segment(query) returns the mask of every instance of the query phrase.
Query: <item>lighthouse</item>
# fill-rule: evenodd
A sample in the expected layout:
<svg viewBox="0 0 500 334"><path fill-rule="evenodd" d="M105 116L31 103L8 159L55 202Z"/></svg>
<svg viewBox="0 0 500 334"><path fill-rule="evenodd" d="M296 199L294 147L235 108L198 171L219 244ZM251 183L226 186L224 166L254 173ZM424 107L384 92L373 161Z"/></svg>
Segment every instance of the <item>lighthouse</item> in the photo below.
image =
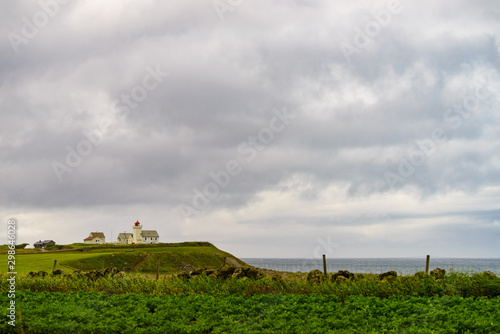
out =
<svg viewBox="0 0 500 334"><path fill-rule="evenodd" d="M142 243L142 227L141 225L137 220L135 224L133 227L133 243L137 244Z"/></svg>
<svg viewBox="0 0 500 334"><path fill-rule="evenodd" d="M125 232L119 234L118 237L117 242L121 244L134 244L155 243L159 243L159 233L155 230L143 230L141 224L137 220L133 227L133 233L129 233Z"/></svg>

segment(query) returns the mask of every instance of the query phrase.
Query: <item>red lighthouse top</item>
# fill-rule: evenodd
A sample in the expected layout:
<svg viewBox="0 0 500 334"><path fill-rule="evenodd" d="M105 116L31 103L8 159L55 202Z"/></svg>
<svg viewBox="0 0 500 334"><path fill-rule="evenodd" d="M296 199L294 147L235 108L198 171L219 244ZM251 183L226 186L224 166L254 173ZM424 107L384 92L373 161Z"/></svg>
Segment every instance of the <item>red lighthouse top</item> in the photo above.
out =
<svg viewBox="0 0 500 334"><path fill-rule="evenodd" d="M141 224L137 221L136 220L135 226L139 226Z"/></svg>

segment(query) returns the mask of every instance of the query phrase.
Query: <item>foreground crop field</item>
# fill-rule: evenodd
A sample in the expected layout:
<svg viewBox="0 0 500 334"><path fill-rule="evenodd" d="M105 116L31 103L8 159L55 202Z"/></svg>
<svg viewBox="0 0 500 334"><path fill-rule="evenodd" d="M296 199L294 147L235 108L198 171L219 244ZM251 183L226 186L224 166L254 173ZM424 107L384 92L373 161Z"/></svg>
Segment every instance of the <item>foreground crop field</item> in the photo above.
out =
<svg viewBox="0 0 500 334"><path fill-rule="evenodd" d="M17 296L20 319L15 330L6 323L6 310L0 321L0 332L5 333L23 332L33 333L262 333L500 333L500 297L490 299L483 297L474 299L454 296L439 297L404 297L394 296L384 299L373 297L351 296L342 302L337 296L281 294L244 296L240 295L181 294L157 295L140 294L110 295L95 292L57 293L21 291ZM7 297L2 293L0 301L4 306L7 302Z"/></svg>

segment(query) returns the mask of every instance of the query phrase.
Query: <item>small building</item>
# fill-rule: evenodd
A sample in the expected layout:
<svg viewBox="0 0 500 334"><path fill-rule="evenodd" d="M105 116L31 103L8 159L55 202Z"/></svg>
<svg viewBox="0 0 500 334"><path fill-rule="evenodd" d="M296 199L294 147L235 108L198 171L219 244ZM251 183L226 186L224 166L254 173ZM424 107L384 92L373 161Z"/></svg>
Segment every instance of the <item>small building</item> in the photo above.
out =
<svg viewBox="0 0 500 334"><path fill-rule="evenodd" d="M89 236L90 237L85 238L84 241L85 244L104 244L105 242L105 236L103 232L91 232Z"/></svg>
<svg viewBox="0 0 500 334"><path fill-rule="evenodd" d="M128 233L124 232L125 233L119 233L118 237L117 239L118 243L123 244L127 244L131 243L133 238L132 239L133 234L132 233Z"/></svg>
<svg viewBox="0 0 500 334"><path fill-rule="evenodd" d="M155 243L159 243L159 233L155 230L143 230L141 225L137 220L133 227L133 233L129 233L125 232L119 234L117 239L118 243L127 244Z"/></svg>
<svg viewBox="0 0 500 334"><path fill-rule="evenodd" d="M142 242L143 243L159 243L159 235L156 230L144 230L141 232Z"/></svg>
<svg viewBox="0 0 500 334"><path fill-rule="evenodd" d="M45 248L50 245L54 245L56 244L55 241L51 240L44 240L42 241L40 240L36 242L32 245L36 248Z"/></svg>

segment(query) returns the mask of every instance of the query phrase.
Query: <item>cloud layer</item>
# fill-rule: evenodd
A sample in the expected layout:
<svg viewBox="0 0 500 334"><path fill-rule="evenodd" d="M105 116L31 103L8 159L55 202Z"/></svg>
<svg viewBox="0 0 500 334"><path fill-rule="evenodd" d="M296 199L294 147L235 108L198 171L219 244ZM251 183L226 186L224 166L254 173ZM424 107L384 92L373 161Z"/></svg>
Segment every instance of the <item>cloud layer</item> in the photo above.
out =
<svg viewBox="0 0 500 334"><path fill-rule="evenodd" d="M312 257L322 238L328 236L339 245L330 256L348 257L441 255L452 256L500 257L499 184L500 175L499 134L500 65L499 50L500 13L495 1L465 2L358 1L347 4L339 1L220 1L192 4L181 2L77 1L47 0L36 3L8 3L0 15L0 129L0 211L4 220L15 216L19 221L19 242L53 239L60 243L78 242L96 229L116 236L138 219L148 228L159 230L162 241L208 240L240 257Z"/></svg>

